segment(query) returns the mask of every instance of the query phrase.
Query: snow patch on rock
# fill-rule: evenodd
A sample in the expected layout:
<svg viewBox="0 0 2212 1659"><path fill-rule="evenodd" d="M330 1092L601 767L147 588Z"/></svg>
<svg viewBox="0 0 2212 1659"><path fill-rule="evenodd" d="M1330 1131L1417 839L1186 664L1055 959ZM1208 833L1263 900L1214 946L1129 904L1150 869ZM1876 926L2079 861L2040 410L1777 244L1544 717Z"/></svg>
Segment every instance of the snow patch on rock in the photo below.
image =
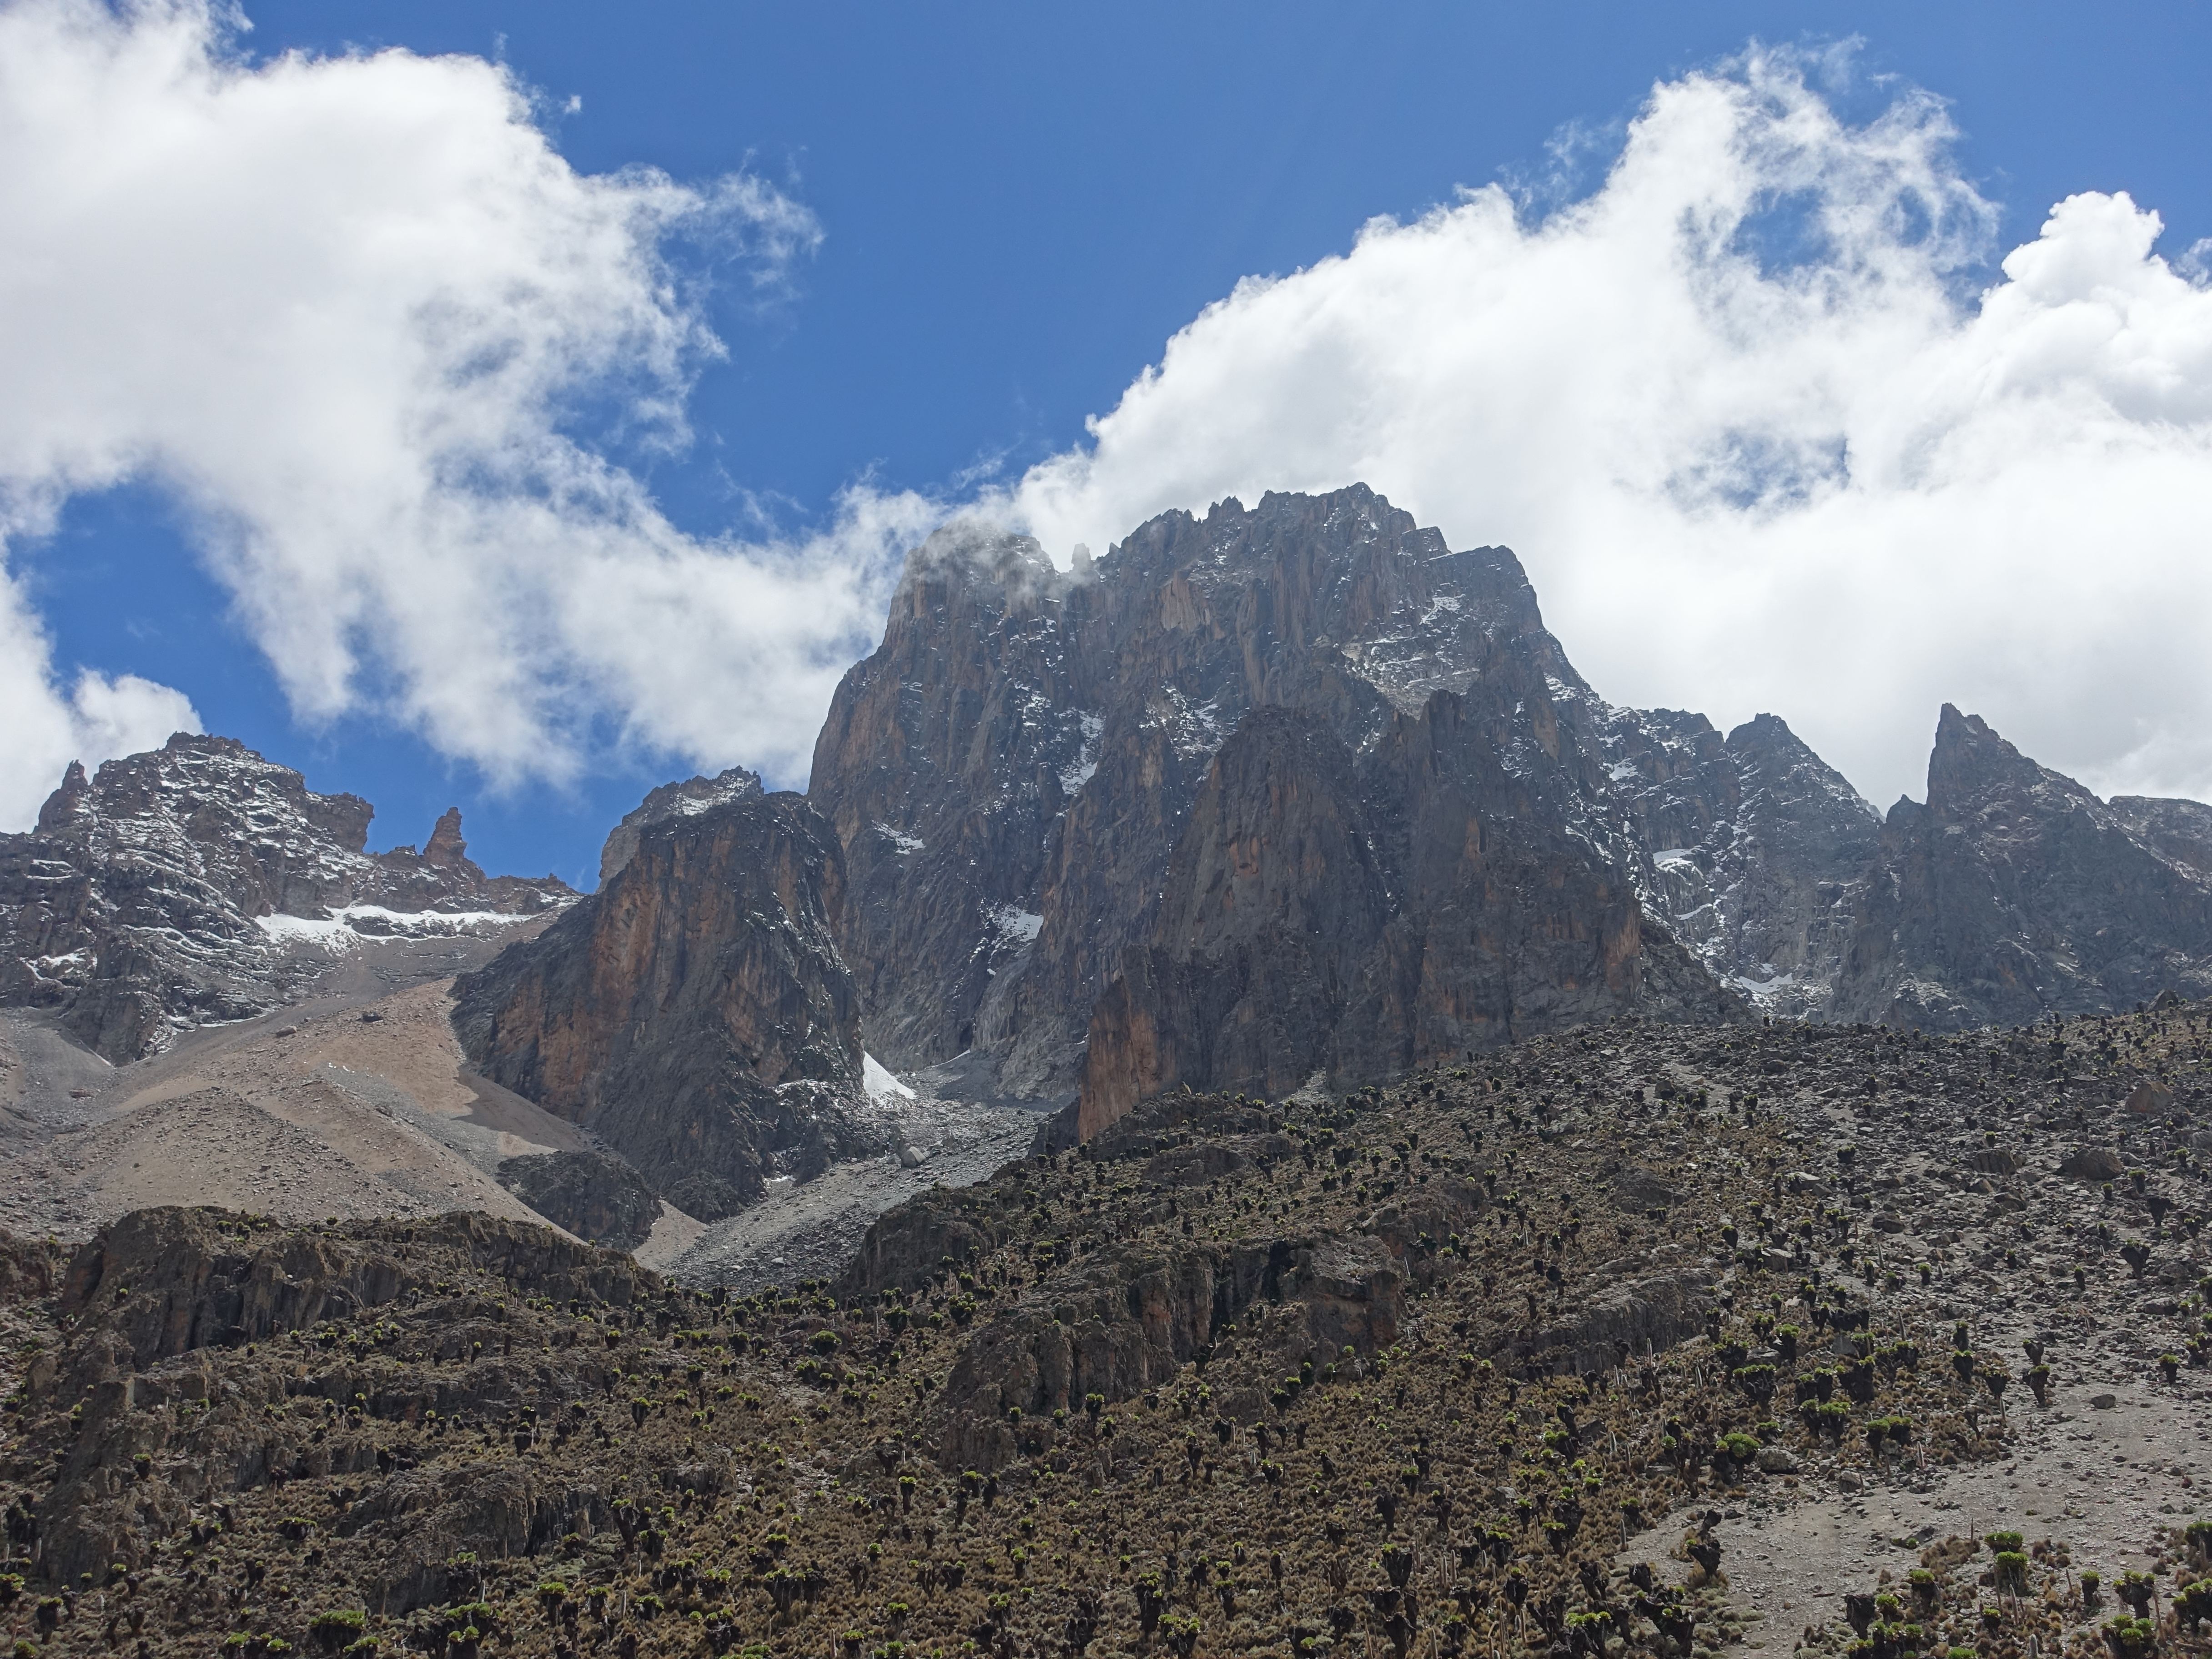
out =
<svg viewBox="0 0 2212 1659"><path fill-rule="evenodd" d="M486 931L536 919L531 916L490 911L436 911L404 912L377 905L363 904L338 908L324 920L276 913L255 918L256 925L273 945L306 945L335 952L349 951L364 944L436 937L483 937Z"/></svg>
<svg viewBox="0 0 2212 1659"><path fill-rule="evenodd" d="M870 1099L878 1104L889 1104L902 1101L911 1102L916 1098L915 1091L900 1081L897 1077L872 1056L864 1052L864 1085Z"/></svg>

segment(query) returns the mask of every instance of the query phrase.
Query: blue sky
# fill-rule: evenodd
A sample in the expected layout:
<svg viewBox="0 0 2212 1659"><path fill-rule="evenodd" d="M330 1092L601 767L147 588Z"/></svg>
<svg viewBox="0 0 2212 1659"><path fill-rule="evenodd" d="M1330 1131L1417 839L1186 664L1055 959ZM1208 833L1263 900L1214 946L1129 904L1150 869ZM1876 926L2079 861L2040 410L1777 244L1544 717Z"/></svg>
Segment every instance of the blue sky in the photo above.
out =
<svg viewBox="0 0 2212 1659"><path fill-rule="evenodd" d="M2212 55L2212 7L1746 4L1690 6L860 6L259 3L236 50L253 60L389 47L493 58L541 95L538 121L580 174L653 167L684 182L750 172L814 219L821 239L760 286L754 266L679 249L678 276L714 286L697 303L727 352L690 371L687 445L655 444L586 398L564 418L586 444L638 478L675 528L694 538L804 536L852 486L952 501L1071 450L1176 333L1249 275L1286 274L1346 251L1372 216L1413 219L1466 187L1504 179L1534 212L1596 187L1651 88L1765 43L1859 42L1849 75L1820 82L1838 116L1866 120L1910 84L1948 100L1955 169L1996 211L1987 248L1964 280L1993 281L1998 256L2034 237L2051 204L2077 191L2124 191L2162 216L2167 256L2212 234L2212 114L2200 78ZM313 787L356 790L378 804L372 845L419 838L446 805L462 805L474 854L493 870L552 871L586 886L605 828L651 784L690 767L611 716L587 761L566 776L489 779L475 762L368 707L299 720L226 586L207 573L191 514L163 483L140 479L74 495L49 534L15 536L9 564L52 641L54 676L135 674L182 691L204 723L304 769ZM1563 626L1567 648L1609 694L1606 676Z"/></svg>

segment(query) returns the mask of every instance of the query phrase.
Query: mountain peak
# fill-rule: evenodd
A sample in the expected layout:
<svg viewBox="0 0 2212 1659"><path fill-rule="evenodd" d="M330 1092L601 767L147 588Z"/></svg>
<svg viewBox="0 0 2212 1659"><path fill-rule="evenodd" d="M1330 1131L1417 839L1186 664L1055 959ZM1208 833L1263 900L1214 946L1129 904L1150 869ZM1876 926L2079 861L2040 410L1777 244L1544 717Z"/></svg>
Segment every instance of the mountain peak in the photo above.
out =
<svg viewBox="0 0 2212 1659"><path fill-rule="evenodd" d="M558 908L575 896L560 882L488 877L466 858L457 809L441 817L423 855L407 847L377 855L363 851L374 808L358 796L311 792L298 770L270 762L234 738L179 732L161 749L109 760L91 775L73 763L28 835L0 836L0 1002L58 1008L65 1028L112 1062L141 1057L197 1025L252 1018L284 1002L368 933L382 939L499 931L491 916L521 918Z"/></svg>

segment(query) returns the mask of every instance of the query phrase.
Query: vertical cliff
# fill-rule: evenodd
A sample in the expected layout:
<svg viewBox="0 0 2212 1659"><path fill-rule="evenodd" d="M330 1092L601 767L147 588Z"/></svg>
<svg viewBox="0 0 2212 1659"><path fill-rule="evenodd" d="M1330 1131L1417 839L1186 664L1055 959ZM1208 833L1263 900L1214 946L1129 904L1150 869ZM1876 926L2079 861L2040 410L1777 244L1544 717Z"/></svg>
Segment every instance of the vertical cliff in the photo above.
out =
<svg viewBox="0 0 2212 1659"><path fill-rule="evenodd" d="M1092 619L1099 587L1056 571L1034 542L966 524L941 530L909 557L878 651L844 676L816 745L810 799L833 826L844 852L851 890L839 939L862 994L871 1051L895 1066L925 1066L968 1050L1036 943L1046 850L1099 757L1099 716L1116 668Z"/></svg>
<svg viewBox="0 0 2212 1659"><path fill-rule="evenodd" d="M846 887L842 851L825 823L799 796L738 790L716 805L635 824L635 842L605 884L533 939L512 946L487 968L457 981L454 1024L471 1060L487 1076L594 1133L641 1170L661 1195L696 1218L718 1218L759 1196L770 1177L815 1175L834 1159L880 1149L865 1112L858 989L835 944Z"/></svg>
<svg viewBox="0 0 2212 1659"><path fill-rule="evenodd" d="M1346 744L1316 715L1280 708L1255 709L1214 757L1174 849L1158 908L1146 943L1130 949L1090 1018L1078 1128L1086 1140L1140 1100L1185 1084L1282 1097L1328 1068L1340 1020L1362 991L1361 976L1394 912L1392 889Z"/></svg>
<svg viewBox="0 0 2212 1659"><path fill-rule="evenodd" d="M1590 759L1569 743L1547 744L1520 728L1529 705L1504 673L1462 694L1437 690L1417 715L1395 714L1372 748L1359 757L1312 714L1255 709L1215 757L1176 847L1149 940L1129 951L1091 1016L1076 1127L1087 1139L1144 1098L1180 1085L1282 1096L1309 1082L1377 1078L1567 1026L1631 1012L1704 1024L1742 1020L1747 1011L1642 910L1634 860L1594 806Z"/></svg>

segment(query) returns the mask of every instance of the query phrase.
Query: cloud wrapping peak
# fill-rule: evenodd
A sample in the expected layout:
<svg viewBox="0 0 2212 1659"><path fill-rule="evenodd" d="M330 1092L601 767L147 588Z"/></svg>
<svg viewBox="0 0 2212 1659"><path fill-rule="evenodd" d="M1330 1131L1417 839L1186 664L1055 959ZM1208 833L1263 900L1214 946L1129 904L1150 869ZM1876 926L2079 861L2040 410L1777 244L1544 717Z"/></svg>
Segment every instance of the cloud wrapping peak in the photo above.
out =
<svg viewBox="0 0 2212 1659"><path fill-rule="evenodd" d="M1412 223L1370 222L1350 252L1279 280L1248 280L1180 332L1079 449L1034 468L1001 504L1064 560L1076 541L1101 546L1163 508L1364 480L1460 544L1516 546L1578 666L1616 700L1702 708L1723 723L1772 709L1878 799L1918 789L1936 708L1947 699L1981 712L2030 751L2105 788L2212 796L2212 678L2203 673L2212 594L2212 296L2151 252L2160 223L2121 193L2068 198L1984 294L1960 291L1961 275L1992 252L1993 210L1956 171L1942 105L1910 94L1869 125L1849 125L1808 82L1805 59L1758 51L1732 66L1656 87L1604 183L1587 198L1537 217L1491 185Z"/></svg>
<svg viewBox="0 0 2212 1659"><path fill-rule="evenodd" d="M681 238L757 288L772 289L821 237L808 210L751 176L688 187L646 169L595 178L574 173L534 123L527 90L483 59L400 52L247 64L205 0L149 0L115 12L95 0L17 0L0 10L0 537L43 534L69 496L132 479L157 481L186 505L195 540L303 719L365 711L403 722L497 781L570 776L614 736L714 767L734 761L800 773L831 684L879 622L887 554L930 518L916 499L854 492L823 532L799 544L699 541L668 523L635 477L575 433L611 431L629 445L680 448L691 377L722 349L665 247ZM192 722L182 697L130 680L64 695L19 584L0 586L14 730L0 739L0 823L23 823L69 758L161 740L147 721Z"/></svg>

